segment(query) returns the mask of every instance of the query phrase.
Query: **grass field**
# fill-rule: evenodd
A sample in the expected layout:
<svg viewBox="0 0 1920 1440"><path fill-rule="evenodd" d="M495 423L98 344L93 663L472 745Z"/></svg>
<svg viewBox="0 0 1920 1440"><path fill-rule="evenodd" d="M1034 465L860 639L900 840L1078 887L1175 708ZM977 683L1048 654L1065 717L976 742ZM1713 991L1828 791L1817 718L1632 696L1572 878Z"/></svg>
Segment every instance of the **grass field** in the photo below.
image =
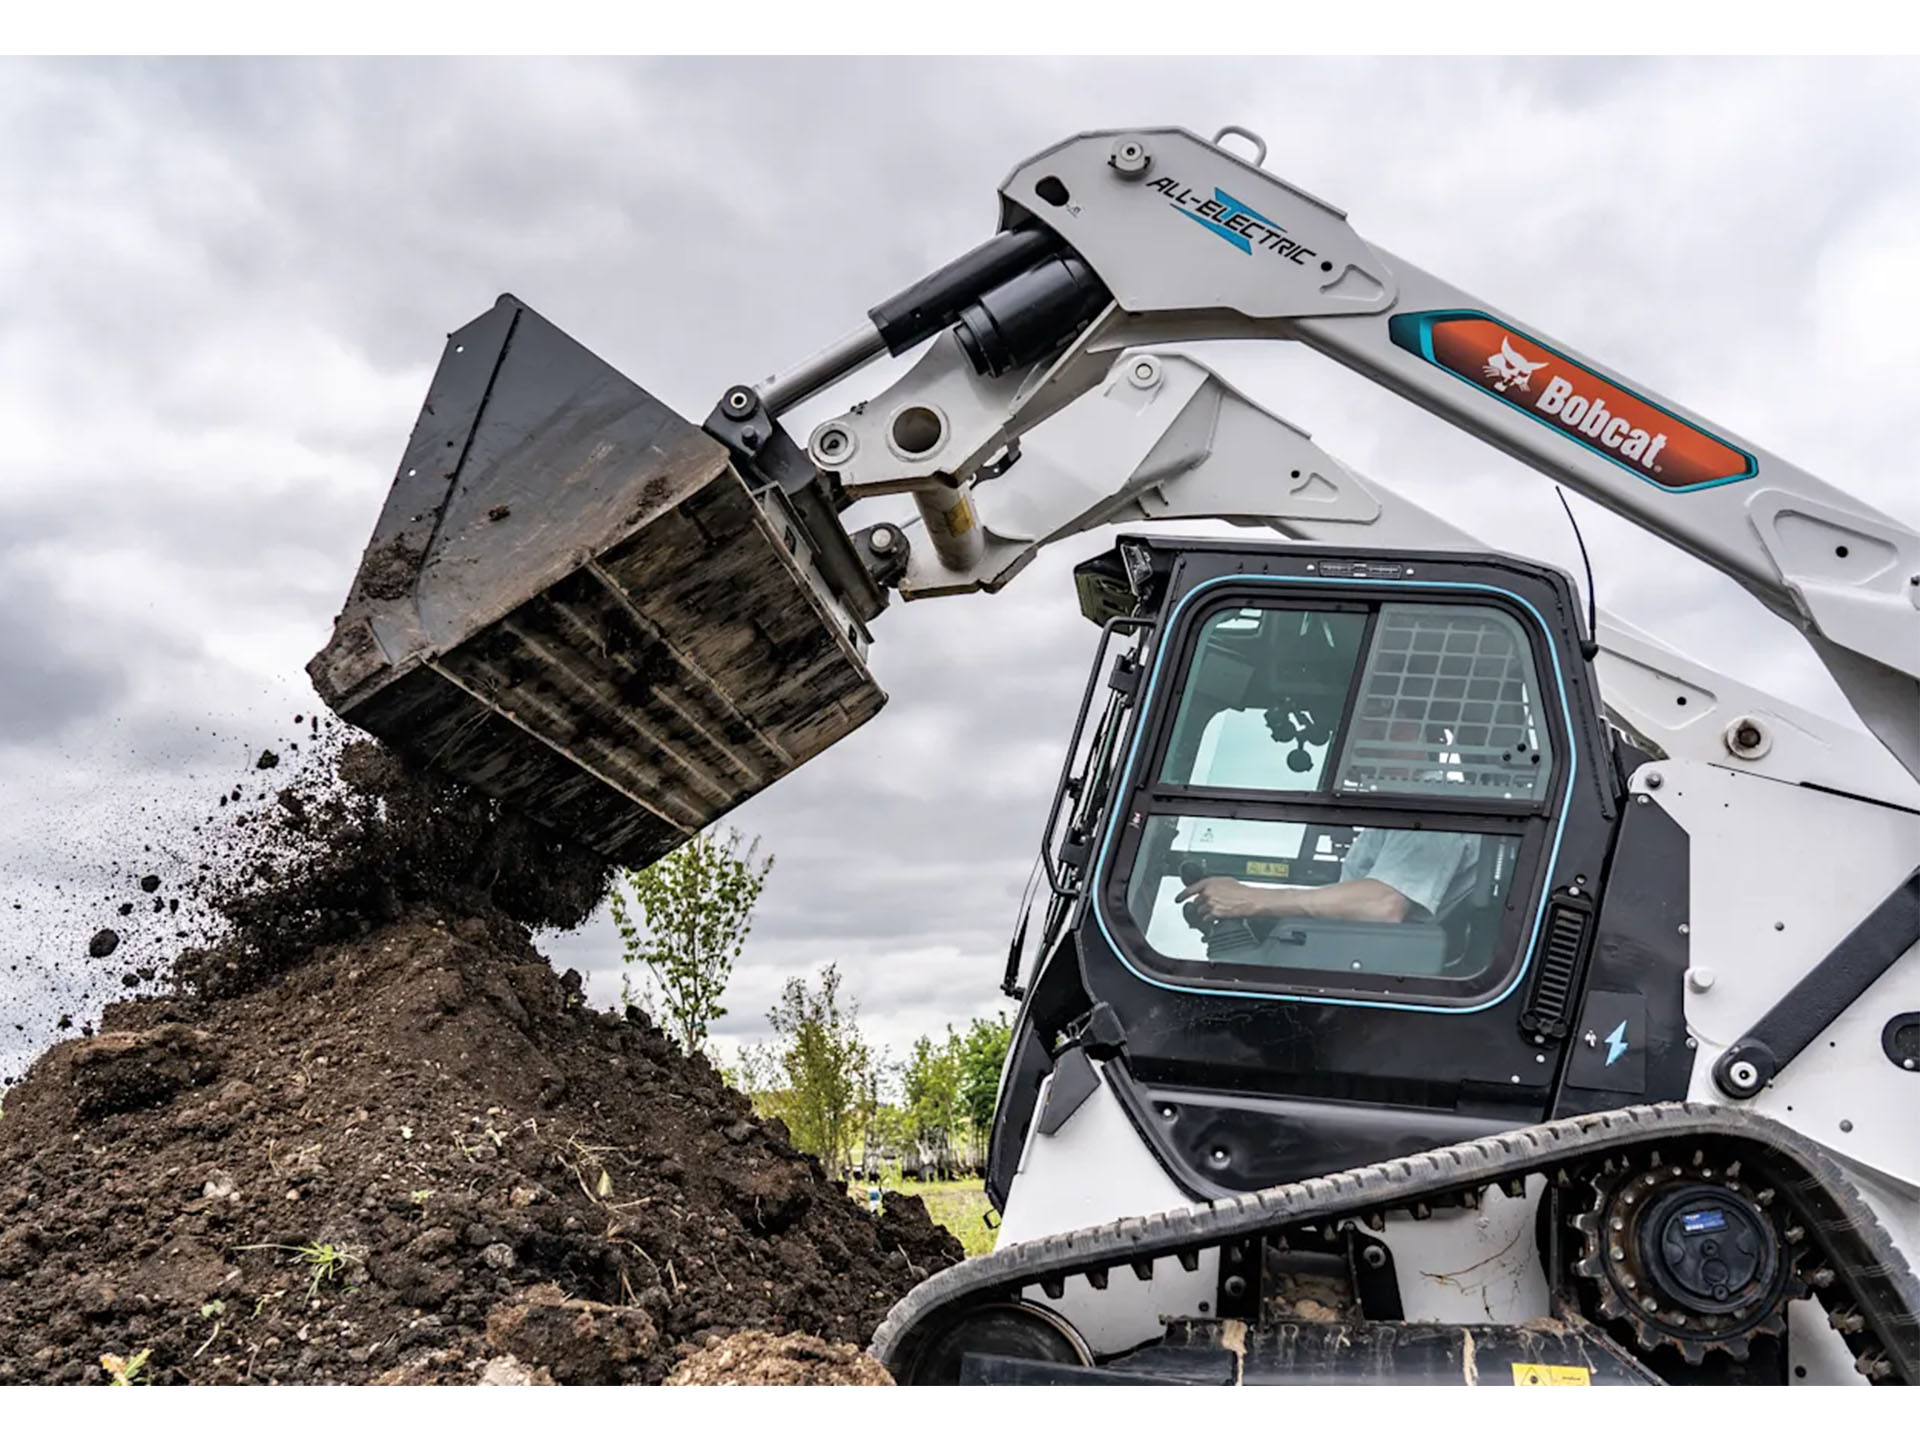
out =
<svg viewBox="0 0 1920 1440"><path fill-rule="evenodd" d="M984 1217L991 1209L981 1182L974 1180L923 1183L910 1180L884 1181L884 1188L919 1196L925 1204L931 1218L961 1240L969 1256L988 1253L993 1249L994 1235ZM856 1183L850 1190L856 1199L865 1202L866 1186Z"/></svg>

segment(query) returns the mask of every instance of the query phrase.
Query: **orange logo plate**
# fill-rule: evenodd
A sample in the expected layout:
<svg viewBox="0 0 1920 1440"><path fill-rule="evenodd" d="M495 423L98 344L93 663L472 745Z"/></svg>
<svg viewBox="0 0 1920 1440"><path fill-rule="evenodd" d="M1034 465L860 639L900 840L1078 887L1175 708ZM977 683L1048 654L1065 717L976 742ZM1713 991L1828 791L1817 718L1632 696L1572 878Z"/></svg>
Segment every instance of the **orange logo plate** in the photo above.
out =
<svg viewBox="0 0 1920 1440"><path fill-rule="evenodd" d="M1751 478L1758 470L1752 456L1485 314L1463 310L1397 314L1388 321L1393 342L1648 482L1673 491L1696 490Z"/></svg>

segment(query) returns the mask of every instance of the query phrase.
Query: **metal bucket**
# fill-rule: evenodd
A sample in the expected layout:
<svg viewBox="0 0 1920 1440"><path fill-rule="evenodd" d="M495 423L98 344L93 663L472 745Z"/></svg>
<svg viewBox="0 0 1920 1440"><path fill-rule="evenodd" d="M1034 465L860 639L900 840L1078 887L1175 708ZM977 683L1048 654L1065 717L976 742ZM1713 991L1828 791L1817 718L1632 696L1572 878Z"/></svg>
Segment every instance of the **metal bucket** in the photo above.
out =
<svg viewBox="0 0 1920 1440"><path fill-rule="evenodd" d="M755 496L718 443L509 295L451 337L331 640L307 665L317 693L335 712L417 763L465 782L623 865L642 867L870 719L886 701L864 661L867 636L814 564L806 534L776 488Z"/></svg>

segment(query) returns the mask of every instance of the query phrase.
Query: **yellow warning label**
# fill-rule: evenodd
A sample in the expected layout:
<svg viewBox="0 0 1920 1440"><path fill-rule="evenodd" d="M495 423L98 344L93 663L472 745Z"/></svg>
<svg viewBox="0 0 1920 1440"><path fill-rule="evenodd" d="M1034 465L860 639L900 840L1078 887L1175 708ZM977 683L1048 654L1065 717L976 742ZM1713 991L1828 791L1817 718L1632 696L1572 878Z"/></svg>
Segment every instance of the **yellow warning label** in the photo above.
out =
<svg viewBox="0 0 1920 1440"><path fill-rule="evenodd" d="M963 497L947 515L946 520L950 535L957 538L969 532L974 527L975 517L969 501Z"/></svg>
<svg viewBox="0 0 1920 1440"><path fill-rule="evenodd" d="M1518 1363L1511 1364L1514 1386L1591 1386L1591 1373L1586 1367L1575 1366Z"/></svg>
<svg viewBox="0 0 1920 1440"><path fill-rule="evenodd" d="M1290 862L1277 861L1247 860L1245 864L1245 874L1285 878L1290 874Z"/></svg>

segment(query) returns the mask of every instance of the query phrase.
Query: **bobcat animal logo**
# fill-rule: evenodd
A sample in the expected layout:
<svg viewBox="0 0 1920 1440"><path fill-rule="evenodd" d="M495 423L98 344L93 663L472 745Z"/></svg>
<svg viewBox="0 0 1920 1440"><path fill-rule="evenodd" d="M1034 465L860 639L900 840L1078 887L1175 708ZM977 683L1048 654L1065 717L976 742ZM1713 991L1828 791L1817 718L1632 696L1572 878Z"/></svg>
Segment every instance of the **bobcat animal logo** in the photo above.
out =
<svg viewBox="0 0 1920 1440"><path fill-rule="evenodd" d="M1530 390L1529 379L1532 373L1545 366L1547 361L1529 361L1513 349L1510 338L1503 336L1499 353L1489 356L1484 368L1485 375L1494 382L1492 389L1503 394L1509 387L1522 391Z"/></svg>

